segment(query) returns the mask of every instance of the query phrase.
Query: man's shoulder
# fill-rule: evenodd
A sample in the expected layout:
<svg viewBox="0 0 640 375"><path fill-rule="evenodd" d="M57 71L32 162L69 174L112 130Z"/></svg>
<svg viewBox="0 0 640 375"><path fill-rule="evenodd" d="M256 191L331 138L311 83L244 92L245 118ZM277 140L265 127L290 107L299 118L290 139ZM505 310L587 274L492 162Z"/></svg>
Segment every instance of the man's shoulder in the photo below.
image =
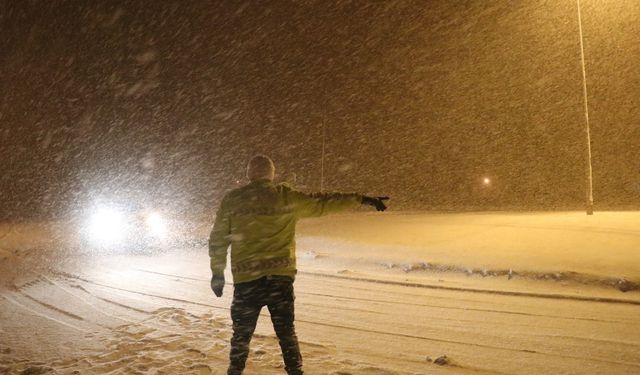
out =
<svg viewBox="0 0 640 375"><path fill-rule="evenodd" d="M257 194L259 195L264 193L271 194L275 193L279 195L286 195L293 192L294 193L299 192L287 182L282 182L282 183L263 185L248 184L240 187L235 188L227 192L223 197L222 202L230 203L239 200L243 200L248 197Z"/></svg>
<svg viewBox="0 0 640 375"><path fill-rule="evenodd" d="M247 193L248 187L248 185L243 185L245 186L238 187L231 190L227 191L223 197L222 202L228 201L226 202L236 199Z"/></svg>
<svg viewBox="0 0 640 375"><path fill-rule="evenodd" d="M285 190L291 190L291 188L285 184L269 184L259 185L251 183L235 188L227 192L223 197L223 201L228 201L236 199L245 197L249 195L253 195L258 194L265 191L274 191L274 188L277 192L281 192Z"/></svg>
<svg viewBox="0 0 640 375"><path fill-rule="evenodd" d="M275 186L278 191L282 192L286 192L290 191L295 190L291 185L290 183L286 182L281 182Z"/></svg>
<svg viewBox="0 0 640 375"><path fill-rule="evenodd" d="M276 189L280 195L284 197L285 200L291 198L295 199L296 197L305 196L313 196L313 193L307 193L301 190L297 189L286 181L275 186Z"/></svg>

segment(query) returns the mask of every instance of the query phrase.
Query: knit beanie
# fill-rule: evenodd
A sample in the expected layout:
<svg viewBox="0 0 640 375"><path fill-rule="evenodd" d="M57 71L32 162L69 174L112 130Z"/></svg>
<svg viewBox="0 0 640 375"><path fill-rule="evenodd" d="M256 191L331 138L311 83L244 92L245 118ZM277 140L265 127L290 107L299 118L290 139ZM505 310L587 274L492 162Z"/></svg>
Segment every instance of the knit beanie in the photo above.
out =
<svg viewBox="0 0 640 375"><path fill-rule="evenodd" d="M262 180L264 179L269 180L273 180L275 173L275 167L273 161L268 157L264 155L255 155L249 162L247 168L247 176L251 181Z"/></svg>

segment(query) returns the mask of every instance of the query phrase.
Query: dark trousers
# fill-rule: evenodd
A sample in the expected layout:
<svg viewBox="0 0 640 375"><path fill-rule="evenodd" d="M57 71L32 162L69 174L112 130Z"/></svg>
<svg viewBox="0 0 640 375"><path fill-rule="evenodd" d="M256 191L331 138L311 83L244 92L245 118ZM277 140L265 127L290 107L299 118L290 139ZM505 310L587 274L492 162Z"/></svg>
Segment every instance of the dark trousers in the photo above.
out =
<svg viewBox="0 0 640 375"><path fill-rule="evenodd" d="M250 342L256 326L260 311L266 305L270 313L274 329L279 341L287 373L291 375L303 374L302 369L302 359L294 325L294 302L293 279L285 276L269 276L256 280L234 285L234 295L231 310L231 316L233 324L233 335L231 340L230 361L228 375L242 375L248 355Z"/></svg>

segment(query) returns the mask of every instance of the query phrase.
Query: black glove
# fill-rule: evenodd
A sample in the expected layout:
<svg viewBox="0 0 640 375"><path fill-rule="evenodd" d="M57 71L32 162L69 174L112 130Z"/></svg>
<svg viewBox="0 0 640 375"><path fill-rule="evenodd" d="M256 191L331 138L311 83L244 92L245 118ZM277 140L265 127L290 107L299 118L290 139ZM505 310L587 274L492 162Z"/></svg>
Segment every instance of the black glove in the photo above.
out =
<svg viewBox="0 0 640 375"><path fill-rule="evenodd" d="M225 284L225 280L224 276L216 276L214 275L211 280L211 288L214 293L217 297L221 297L223 293L223 288Z"/></svg>
<svg viewBox="0 0 640 375"><path fill-rule="evenodd" d="M363 204L369 205L375 207L377 211L385 211L387 207L384 203L384 201L389 199L389 197L385 196L379 197L375 197L363 196L361 202Z"/></svg>

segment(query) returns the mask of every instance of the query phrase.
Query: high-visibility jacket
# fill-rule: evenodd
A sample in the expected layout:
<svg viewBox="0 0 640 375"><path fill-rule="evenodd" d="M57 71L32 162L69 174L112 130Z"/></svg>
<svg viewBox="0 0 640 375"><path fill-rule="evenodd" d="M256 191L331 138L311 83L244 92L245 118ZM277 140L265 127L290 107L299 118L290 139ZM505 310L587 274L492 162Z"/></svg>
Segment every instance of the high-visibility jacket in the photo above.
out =
<svg viewBox="0 0 640 375"><path fill-rule="evenodd" d="M210 267L214 276L222 276L225 268L228 248L231 244L231 269L235 283L247 282L270 275L296 276L295 229L297 221L302 218L322 216L330 213L357 207L361 202L362 196L354 193L348 194L339 193L309 194L295 190L284 184L276 184L268 180L258 180L228 193L223 199L217 212L214 225L209 238Z"/></svg>

